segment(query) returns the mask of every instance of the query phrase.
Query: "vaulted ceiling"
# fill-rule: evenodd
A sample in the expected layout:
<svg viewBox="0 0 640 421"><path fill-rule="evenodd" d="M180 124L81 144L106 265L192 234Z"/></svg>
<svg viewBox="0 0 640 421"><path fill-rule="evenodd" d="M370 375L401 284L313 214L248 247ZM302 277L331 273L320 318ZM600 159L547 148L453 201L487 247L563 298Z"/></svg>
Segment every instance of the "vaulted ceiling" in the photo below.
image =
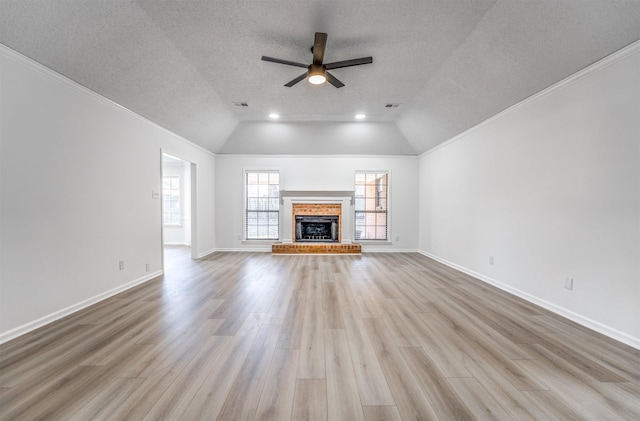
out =
<svg viewBox="0 0 640 421"><path fill-rule="evenodd" d="M0 0L0 42L82 85L205 148L218 153L311 153L420 154L640 38L640 2L636 0L346 0L217 0L213 1L101 0ZM338 89L328 84L315 87L304 81L291 88L282 86L305 70L259 60L264 55L310 64L314 33L328 32L325 63L372 55L374 63L331 71L347 86ZM272 111L281 115L277 123L268 119ZM354 121L355 113L366 113L364 121Z"/></svg>

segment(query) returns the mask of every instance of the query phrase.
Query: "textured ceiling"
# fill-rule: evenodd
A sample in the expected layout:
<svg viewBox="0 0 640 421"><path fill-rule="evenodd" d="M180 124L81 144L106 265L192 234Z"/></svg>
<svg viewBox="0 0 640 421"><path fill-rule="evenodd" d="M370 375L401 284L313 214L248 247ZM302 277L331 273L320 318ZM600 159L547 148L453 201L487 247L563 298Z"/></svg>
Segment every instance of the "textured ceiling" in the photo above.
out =
<svg viewBox="0 0 640 421"><path fill-rule="evenodd" d="M421 153L640 38L640 2L636 0L554 0L550 1L496 0L360 0L340 1L318 0L131 1L117 0L0 0L0 42L127 108L212 151L226 153L329 153L318 145L323 136L332 136L330 153ZM373 64L333 70L333 74L347 85L339 90L330 85L315 86L302 82L290 89L282 86L305 70L259 60L264 55L305 63L312 61L309 49L316 31L328 32L325 63L373 55ZM280 113L279 128L269 129L267 116L271 111ZM352 123L356 112L367 113L366 122ZM247 102L249 107L235 107L234 102ZM273 138L282 135L287 141L277 142ZM386 108L387 103L401 104L396 108ZM349 143L340 135L359 140Z"/></svg>

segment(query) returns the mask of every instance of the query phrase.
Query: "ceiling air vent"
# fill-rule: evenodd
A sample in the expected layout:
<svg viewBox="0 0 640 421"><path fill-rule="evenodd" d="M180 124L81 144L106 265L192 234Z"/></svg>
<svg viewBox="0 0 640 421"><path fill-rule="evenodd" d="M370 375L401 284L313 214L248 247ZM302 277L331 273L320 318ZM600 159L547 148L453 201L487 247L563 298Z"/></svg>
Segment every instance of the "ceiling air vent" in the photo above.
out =
<svg viewBox="0 0 640 421"><path fill-rule="evenodd" d="M239 107L248 107L248 103L244 102L233 102L233 105Z"/></svg>
<svg viewBox="0 0 640 421"><path fill-rule="evenodd" d="M396 103L388 103L384 106L387 108L395 108L399 107L400 104Z"/></svg>

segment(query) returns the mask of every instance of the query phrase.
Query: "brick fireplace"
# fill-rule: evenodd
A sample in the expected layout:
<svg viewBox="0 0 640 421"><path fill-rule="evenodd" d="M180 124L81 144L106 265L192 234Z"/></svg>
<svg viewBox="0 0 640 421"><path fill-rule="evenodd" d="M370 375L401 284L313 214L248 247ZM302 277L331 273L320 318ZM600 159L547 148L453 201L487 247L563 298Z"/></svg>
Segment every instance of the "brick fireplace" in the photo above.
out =
<svg viewBox="0 0 640 421"><path fill-rule="evenodd" d="M272 248L272 253L277 254L349 254L361 252L361 245L352 242L353 220L353 191L280 191L281 203L282 225L283 230L281 243L273 243Z"/></svg>

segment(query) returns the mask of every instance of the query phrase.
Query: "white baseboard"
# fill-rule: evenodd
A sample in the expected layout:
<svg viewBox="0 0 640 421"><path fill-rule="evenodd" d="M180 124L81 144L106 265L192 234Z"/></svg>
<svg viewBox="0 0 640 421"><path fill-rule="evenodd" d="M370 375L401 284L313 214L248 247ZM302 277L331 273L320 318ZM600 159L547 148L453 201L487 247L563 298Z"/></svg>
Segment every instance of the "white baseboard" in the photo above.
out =
<svg viewBox="0 0 640 421"><path fill-rule="evenodd" d="M421 250L417 250L420 254L460 271L509 293L539 306L597 332L628 345L640 350L640 339L632 336L626 333L583 316L565 308L530 294L464 267Z"/></svg>
<svg viewBox="0 0 640 421"><path fill-rule="evenodd" d="M416 249L391 249L385 248L381 249L376 247L372 247L370 248L363 245L362 250L363 253L419 253L420 251ZM219 248L214 251L219 252L271 252L271 246L267 247L263 247L257 248L258 247L248 248ZM310 253L312 254L323 255L327 255L326 253L316 254L318 253ZM295 255L299 255L303 253L291 253ZM345 255L340 253L336 253L336 255Z"/></svg>
<svg viewBox="0 0 640 421"><path fill-rule="evenodd" d="M267 246L259 247L253 247L247 248L243 247L235 248L218 248L214 251L221 252L271 252L271 245Z"/></svg>
<svg viewBox="0 0 640 421"><path fill-rule="evenodd" d="M206 257L216 252L218 250L214 249L211 249L209 250L199 254L198 255L197 259L201 259Z"/></svg>
<svg viewBox="0 0 640 421"><path fill-rule="evenodd" d="M4 343L15 338L74 313L92 305L157 277L162 275L164 271L158 271L149 274L125 284L60 310L8 331L0 334L0 344Z"/></svg>
<svg viewBox="0 0 640 421"><path fill-rule="evenodd" d="M362 247L362 252L365 253L419 253L419 250L415 249L399 249L387 248L367 247L367 246L363 244Z"/></svg>

